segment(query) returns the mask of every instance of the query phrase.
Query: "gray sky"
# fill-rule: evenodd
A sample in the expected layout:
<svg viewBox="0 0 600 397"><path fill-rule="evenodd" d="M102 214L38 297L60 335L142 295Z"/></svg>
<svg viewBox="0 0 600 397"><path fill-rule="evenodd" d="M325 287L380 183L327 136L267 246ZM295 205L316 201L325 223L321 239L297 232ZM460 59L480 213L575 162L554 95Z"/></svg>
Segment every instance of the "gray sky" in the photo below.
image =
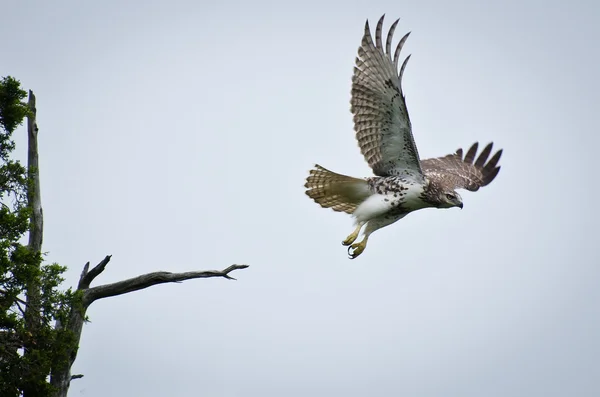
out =
<svg viewBox="0 0 600 397"><path fill-rule="evenodd" d="M249 263L251 268L237 273L237 283L215 278L161 286L92 304L73 371L86 377L73 382L70 396L391 396L600 396L600 261L596 201L600 192L597 175L599 64L599 7L595 1L440 1L248 2L149 1L141 2L10 1L2 6L0 75L14 75L37 94L47 258L68 266L67 285L75 285L83 264L113 254L113 261L96 283L112 282L146 272L225 268L232 263ZM352 229L351 217L321 209L304 196L302 183L314 162L354 177L371 175L353 137L349 100L351 74L365 19L376 21L385 11L390 22L401 16L398 34L413 31L405 50L413 55L405 74L404 89L421 157L444 155L470 143L494 141L505 150L498 179L477 193L464 192L465 210L422 210L373 235L363 256L351 262L340 242Z"/></svg>

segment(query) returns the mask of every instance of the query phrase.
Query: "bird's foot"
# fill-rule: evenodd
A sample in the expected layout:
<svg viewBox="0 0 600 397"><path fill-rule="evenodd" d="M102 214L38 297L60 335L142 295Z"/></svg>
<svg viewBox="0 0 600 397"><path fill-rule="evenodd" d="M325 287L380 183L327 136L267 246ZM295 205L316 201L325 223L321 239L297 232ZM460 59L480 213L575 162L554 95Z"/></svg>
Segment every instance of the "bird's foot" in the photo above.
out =
<svg viewBox="0 0 600 397"><path fill-rule="evenodd" d="M358 233L351 233L346 239L342 241L342 245L347 246L351 245L357 238L358 237Z"/></svg>
<svg viewBox="0 0 600 397"><path fill-rule="evenodd" d="M362 224L359 224L357 228L344 240L342 241L342 245L347 246L351 245L357 238L359 234Z"/></svg>
<svg viewBox="0 0 600 397"><path fill-rule="evenodd" d="M354 259L360 255L365 249L367 244L367 240L366 238L361 241L361 242L353 244L348 247L348 251L349 259Z"/></svg>

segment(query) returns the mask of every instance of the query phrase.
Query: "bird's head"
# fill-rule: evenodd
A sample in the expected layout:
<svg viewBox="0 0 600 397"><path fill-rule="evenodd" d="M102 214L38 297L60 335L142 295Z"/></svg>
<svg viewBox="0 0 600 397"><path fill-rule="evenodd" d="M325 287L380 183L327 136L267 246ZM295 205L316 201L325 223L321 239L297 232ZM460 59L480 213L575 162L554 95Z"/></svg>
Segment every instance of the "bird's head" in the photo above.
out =
<svg viewBox="0 0 600 397"><path fill-rule="evenodd" d="M463 202L461 196L457 192L453 190L443 191L440 198L441 208L449 208L456 207L463 208Z"/></svg>

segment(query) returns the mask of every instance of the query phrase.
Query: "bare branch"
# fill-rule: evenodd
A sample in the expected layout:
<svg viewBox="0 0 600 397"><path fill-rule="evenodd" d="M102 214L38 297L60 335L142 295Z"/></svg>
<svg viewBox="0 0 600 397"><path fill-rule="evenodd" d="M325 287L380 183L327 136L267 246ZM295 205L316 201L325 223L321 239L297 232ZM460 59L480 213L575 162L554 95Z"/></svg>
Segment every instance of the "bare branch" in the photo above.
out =
<svg viewBox="0 0 600 397"><path fill-rule="evenodd" d="M78 288L82 288L82 284L85 277L88 274L90 262L88 261L84 266L84 267L80 276L79 282L78 284Z"/></svg>
<svg viewBox="0 0 600 397"><path fill-rule="evenodd" d="M15 303L22 315L25 316L25 308L24 310L20 303L20 302L24 302L23 301L17 298L18 299ZM26 303L24 303L25 305L26 308Z"/></svg>
<svg viewBox="0 0 600 397"><path fill-rule="evenodd" d="M111 255L107 255L102 261L88 272L89 266L89 262L87 262L80 277L79 286L78 284L78 289L88 289L91 283L99 274L103 272L106 266L109 262L111 258Z"/></svg>
<svg viewBox="0 0 600 397"><path fill-rule="evenodd" d="M70 377L71 380L83 378L85 376L82 374L74 374L76 375L71 375L71 379Z"/></svg>
<svg viewBox="0 0 600 397"><path fill-rule="evenodd" d="M179 273L161 272L155 272L142 275L136 277L113 283L90 288L84 291L84 306L88 306L94 301L100 299L119 295L147 288L159 284L175 282L179 282L191 279L204 278L221 277L232 280L236 280L228 274L233 271L247 268L249 265L232 265L221 271L214 270L206 271L196 271Z"/></svg>

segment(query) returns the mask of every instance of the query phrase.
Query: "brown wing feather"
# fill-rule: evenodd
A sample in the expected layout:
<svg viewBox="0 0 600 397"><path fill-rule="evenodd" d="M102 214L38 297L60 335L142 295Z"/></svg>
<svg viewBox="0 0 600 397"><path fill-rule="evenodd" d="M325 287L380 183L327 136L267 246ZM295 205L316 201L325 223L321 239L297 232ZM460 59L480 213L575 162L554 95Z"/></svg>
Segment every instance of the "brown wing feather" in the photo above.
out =
<svg viewBox="0 0 600 397"><path fill-rule="evenodd" d="M418 152L413 138L411 125L401 85L401 79L409 57L405 59L398 72L398 62L401 50L409 34L405 34L396 47L392 58L391 43L398 21L393 23L386 38L385 48L382 41L383 17L381 17L375 30L375 41L373 41L367 20L361 44L358 50L352 83L351 111L354 115L354 122L356 135L361 151L369 165L377 176L405 174L411 175L418 179L422 178L422 174Z"/></svg>
<svg viewBox="0 0 600 397"><path fill-rule="evenodd" d="M427 179L435 179L453 189L463 188L472 191L476 191L481 187L485 186L492 182L497 175L501 167L497 165L502 154L502 149L498 150L488 161L488 159L493 147L493 143L489 143L476 158L478 143L476 142L469 149L464 157L462 148L460 148L454 153L443 157L421 160L421 166Z"/></svg>

